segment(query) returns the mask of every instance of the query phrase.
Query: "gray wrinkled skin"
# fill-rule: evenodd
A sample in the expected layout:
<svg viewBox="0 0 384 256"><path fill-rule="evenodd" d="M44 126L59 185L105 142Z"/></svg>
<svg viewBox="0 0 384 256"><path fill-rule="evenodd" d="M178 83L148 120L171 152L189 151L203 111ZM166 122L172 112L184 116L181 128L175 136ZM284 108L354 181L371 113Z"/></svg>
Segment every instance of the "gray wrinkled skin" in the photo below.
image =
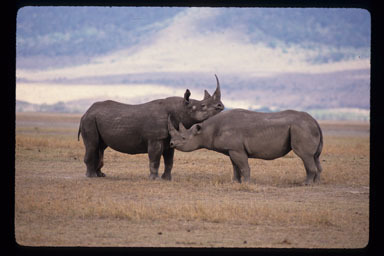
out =
<svg viewBox="0 0 384 256"><path fill-rule="evenodd" d="M189 99L191 92L187 89L184 98L180 97L171 97L164 99L155 100L147 103L135 105L130 105L108 100L108 101L94 103L81 118L78 137L81 133L86 150L84 160L87 168L86 177L103 177L106 175L100 170L103 166L103 160L104 150L108 147L120 152L131 154L148 153L150 169L150 178L154 179L158 177L158 171L161 155L164 159L165 168L162 178L167 180L171 180L171 171L173 164L174 149L169 147L170 140L167 122L168 115L172 115L177 123L181 123L186 127L190 127L196 123L201 122L210 117L217 114L223 110L224 106L221 100L221 95L219 82L216 76L217 86L216 90L212 96L206 91L204 99L200 101Z"/></svg>
<svg viewBox="0 0 384 256"><path fill-rule="evenodd" d="M320 181L320 174L322 170L319 159L323 145L323 141L322 132L316 120L306 113L290 110L273 113L264 113L256 112L240 109L231 110L222 112L214 116L199 124L195 124L189 129L184 128L180 123L178 132L174 126L173 116L168 117L168 125L171 137L170 146L179 150L187 152L202 148L213 150L229 156L233 166L233 180L239 182L243 179L246 183L250 178L250 169L248 163L248 158L256 158L268 160L276 159L285 155L292 150L303 160L307 176L305 184L309 184Z"/></svg>

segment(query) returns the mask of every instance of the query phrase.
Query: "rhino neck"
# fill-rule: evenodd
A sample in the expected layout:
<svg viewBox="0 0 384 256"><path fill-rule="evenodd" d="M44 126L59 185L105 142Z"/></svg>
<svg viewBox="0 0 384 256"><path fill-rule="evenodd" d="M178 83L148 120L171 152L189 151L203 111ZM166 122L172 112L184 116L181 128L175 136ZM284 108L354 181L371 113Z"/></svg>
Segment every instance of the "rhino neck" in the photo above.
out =
<svg viewBox="0 0 384 256"><path fill-rule="evenodd" d="M182 122L185 128L189 129L193 124L197 123L199 122L195 120L190 117L188 113L182 113L185 114L180 116L180 121L178 122Z"/></svg>
<svg viewBox="0 0 384 256"><path fill-rule="evenodd" d="M180 97L171 97L166 99L166 107L168 114L170 114L175 122L176 123L182 122L183 124L187 129L197 122L195 119L191 118L190 114L184 103L184 99Z"/></svg>
<svg viewBox="0 0 384 256"><path fill-rule="evenodd" d="M203 129L202 127L203 131L200 135L199 138L199 144L202 146L199 148L205 148L210 150L214 150L213 141L214 143L214 138L213 127L211 126L206 125L206 121L202 123Z"/></svg>

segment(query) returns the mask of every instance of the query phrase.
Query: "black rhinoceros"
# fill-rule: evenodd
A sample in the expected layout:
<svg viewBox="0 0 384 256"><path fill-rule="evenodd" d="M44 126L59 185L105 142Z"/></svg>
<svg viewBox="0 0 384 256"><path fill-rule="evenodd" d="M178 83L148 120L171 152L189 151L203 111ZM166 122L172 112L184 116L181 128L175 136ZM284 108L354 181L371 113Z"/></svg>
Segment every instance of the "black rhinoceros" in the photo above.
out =
<svg viewBox="0 0 384 256"><path fill-rule="evenodd" d="M306 113L290 110L273 113L266 113L256 112L240 109L232 109L234 110L225 111L218 114L201 123L195 124L187 130L180 122L178 132L174 126L178 122L170 115L168 119L168 125L171 137L170 146L179 150L187 152L202 148L213 150L229 156L233 166L233 181L241 182L242 176L245 182L250 180L250 169L248 163L248 158L256 158L270 160L281 157L285 155L292 150L303 160L307 176L305 184L309 184L315 181L319 181L322 169L319 159L323 145L323 138L321 129L316 120Z"/></svg>
<svg viewBox="0 0 384 256"><path fill-rule="evenodd" d="M172 115L178 123L182 123L186 127L190 127L194 124L203 121L212 116L217 114L223 110L224 106L221 100L220 84L216 75L217 88L212 96L205 90L204 99L200 101L189 98L191 94L188 88L183 97L172 97L156 100L142 104L134 105L125 104L109 100L95 103L88 109L81 119L78 134L78 140L81 133L85 147L85 154L84 161L87 168L86 177L103 177L106 175L100 170L103 166L103 160L104 150L108 147L120 152L131 154L148 153L149 158L150 178L154 179L158 177L158 171L161 155L163 155L165 168L162 178L167 180L171 180L171 171L173 164L174 149L169 147L169 143L170 139L167 122L168 115Z"/></svg>

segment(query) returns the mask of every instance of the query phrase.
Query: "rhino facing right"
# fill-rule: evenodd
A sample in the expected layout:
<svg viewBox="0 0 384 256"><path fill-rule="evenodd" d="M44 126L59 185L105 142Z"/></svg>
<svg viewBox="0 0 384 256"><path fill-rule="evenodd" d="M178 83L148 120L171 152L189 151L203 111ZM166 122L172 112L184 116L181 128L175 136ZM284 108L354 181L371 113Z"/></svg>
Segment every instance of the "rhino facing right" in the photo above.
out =
<svg viewBox="0 0 384 256"><path fill-rule="evenodd" d="M248 158L256 158L268 160L276 159L285 155L292 150L302 159L307 175L305 182L306 185L319 181L322 168L319 159L323 145L323 138L321 129L316 120L307 113L290 110L272 113L264 113L251 111L240 109L231 110L222 112L210 118L187 129L181 124L179 124L179 131L175 129L171 116L168 116L168 127L171 137L170 146L181 151L187 152L203 148L213 150L229 156L233 166L233 180L239 182L243 181L248 182L250 179L250 169L248 163Z"/></svg>

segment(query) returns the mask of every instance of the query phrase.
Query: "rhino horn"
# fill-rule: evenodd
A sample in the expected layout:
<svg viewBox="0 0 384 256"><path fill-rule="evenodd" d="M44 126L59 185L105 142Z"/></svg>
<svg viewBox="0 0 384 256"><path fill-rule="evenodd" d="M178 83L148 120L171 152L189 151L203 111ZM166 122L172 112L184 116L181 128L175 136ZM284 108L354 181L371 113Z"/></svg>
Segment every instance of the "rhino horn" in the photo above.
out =
<svg viewBox="0 0 384 256"><path fill-rule="evenodd" d="M221 98L220 84L218 78L216 74L215 75L217 83L217 87L212 97L213 97L214 100L220 100Z"/></svg>
<svg viewBox="0 0 384 256"><path fill-rule="evenodd" d="M204 90L204 96L203 100L205 100L211 97L211 95L206 91L208 90Z"/></svg>
<svg viewBox="0 0 384 256"><path fill-rule="evenodd" d="M183 125L181 121L179 124L179 131L181 132L185 132L187 130Z"/></svg>
<svg viewBox="0 0 384 256"><path fill-rule="evenodd" d="M177 132L177 131L173 125L171 121L171 115L168 115L168 129L169 133L172 133Z"/></svg>

